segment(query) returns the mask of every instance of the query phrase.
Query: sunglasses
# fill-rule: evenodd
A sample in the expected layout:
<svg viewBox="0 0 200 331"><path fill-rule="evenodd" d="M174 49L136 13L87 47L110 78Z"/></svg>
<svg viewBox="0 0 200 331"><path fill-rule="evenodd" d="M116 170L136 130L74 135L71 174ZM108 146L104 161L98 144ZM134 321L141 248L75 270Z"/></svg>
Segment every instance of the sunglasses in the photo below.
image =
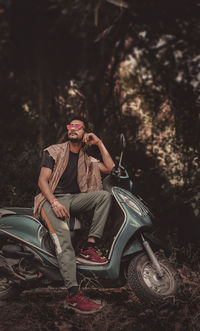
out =
<svg viewBox="0 0 200 331"><path fill-rule="evenodd" d="M77 130L81 130L79 129L83 128L83 126L79 124L69 124L65 126L67 127L66 128L69 130L73 129Z"/></svg>

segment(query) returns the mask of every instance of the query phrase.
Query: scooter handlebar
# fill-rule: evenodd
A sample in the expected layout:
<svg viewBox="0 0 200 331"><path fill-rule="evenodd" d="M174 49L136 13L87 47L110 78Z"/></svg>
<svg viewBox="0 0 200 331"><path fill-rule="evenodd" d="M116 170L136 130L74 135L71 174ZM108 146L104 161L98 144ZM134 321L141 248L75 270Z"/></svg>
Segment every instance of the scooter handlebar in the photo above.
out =
<svg viewBox="0 0 200 331"><path fill-rule="evenodd" d="M114 177L120 177L121 172L119 164L120 159L117 155L115 158L115 165L111 171L111 175Z"/></svg>
<svg viewBox="0 0 200 331"><path fill-rule="evenodd" d="M117 169L119 168L120 157L118 156L116 156L115 159L115 164L114 168Z"/></svg>

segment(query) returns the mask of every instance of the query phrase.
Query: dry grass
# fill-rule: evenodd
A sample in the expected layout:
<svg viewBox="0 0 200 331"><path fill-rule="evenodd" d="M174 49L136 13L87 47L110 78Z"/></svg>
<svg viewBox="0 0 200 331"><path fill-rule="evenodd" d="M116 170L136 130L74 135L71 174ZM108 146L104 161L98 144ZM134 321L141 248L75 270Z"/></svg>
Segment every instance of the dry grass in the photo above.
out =
<svg viewBox="0 0 200 331"><path fill-rule="evenodd" d="M125 287L118 289L108 289L100 288L86 289L86 294L91 297L105 301L105 306L103 310L94 315L84 316L64 309L63 305L63 301L65 297L65 290L52 288L32 290L33 291L26 291L16 298L6 302L1 302L0 327L0 331L45 331L49 330L56 331L116 331L120 330L129 331L155 330L180 331L188 330L192 331L196 331L200 329L200 285L196 280L198 275L188 268L184 267L179 270L181 282L179 297L175 300L170 299L159 306L149 306L141 304L135 295Z"/></svg>

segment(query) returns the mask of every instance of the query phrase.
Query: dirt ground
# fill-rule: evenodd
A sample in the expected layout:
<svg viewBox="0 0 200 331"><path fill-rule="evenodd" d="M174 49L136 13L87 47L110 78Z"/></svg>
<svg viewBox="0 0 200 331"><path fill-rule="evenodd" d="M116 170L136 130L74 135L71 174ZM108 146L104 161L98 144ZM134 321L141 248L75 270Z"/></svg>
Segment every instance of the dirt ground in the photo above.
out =
<svg viewBox="0 0 200 331"><path fill-rule="evenodd" d="M85 294L93 298L105 301L105 306L103 310L93 315L83 315L77 314L72 311L64 309L63 303L65 296L65 290L62 288L48 288L25 291L15 299L0 302L0 331L44 331L48 330L63 331L116 331L120 330L133 331L145 330L190 331L195 331L200 330L200 285L198 281L199 275L185 266L179 270L181 284L177 298L171 298L158 306L145 305L141 303L131 290L125 287L118 289L93 288L85 290Z"/></svg>

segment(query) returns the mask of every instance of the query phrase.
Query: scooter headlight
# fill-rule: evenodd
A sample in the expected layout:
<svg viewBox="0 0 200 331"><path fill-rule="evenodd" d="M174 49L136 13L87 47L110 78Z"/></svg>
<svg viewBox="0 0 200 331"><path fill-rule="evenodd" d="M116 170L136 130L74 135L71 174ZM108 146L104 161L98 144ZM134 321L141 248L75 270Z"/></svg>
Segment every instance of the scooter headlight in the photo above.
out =
<svg viewBox="0 0 200 331"><path fill-rule="evenodd" d="M137 204L136 202L135 202L131 199L124 195L120 194L119 194L120 196L128 206L132 209L138 214L141 216L143 215L141 214L143 214L141 209Z"/></svg>

